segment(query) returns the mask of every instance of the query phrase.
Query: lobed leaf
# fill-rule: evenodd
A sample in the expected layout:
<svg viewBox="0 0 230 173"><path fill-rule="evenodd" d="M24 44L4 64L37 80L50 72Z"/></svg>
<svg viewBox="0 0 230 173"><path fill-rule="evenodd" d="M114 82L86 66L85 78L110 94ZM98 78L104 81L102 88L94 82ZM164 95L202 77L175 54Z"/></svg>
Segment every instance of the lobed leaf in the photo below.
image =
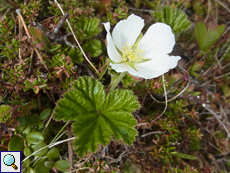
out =
<svg viewBox="0 0 230 173"><path fill-rule="evenodd" d="M6 105L1 105L0 108L0 123L4 123L10 118L12 113L11 110L12 108L10 106Z"/></svg>
<svg viewBox="0 0 230 173"><path fill-rule="evenodd" d="M73 130L73 134L77 137L74 142L74 146L75 150L79 157L81 157L89 151L95 152L97 150L97 146L101 144L105 145L114 137L117 139L121 139L127 144L131 145L135 138L137 131L133 128L137 123L132 114L131 113L140 107L136 96L134 96L132 91L126 90L115 90L110 93L106 96L104 91L103 86L98 80L93 79L89 77L80 77L77 81L73 82L72 86L72 90L64 94L64 98L57 102L57 106L54 110L54 118L57 120L62 120L66 121L71 120L75 120L72 126Z"/></svg>
<svg viewBox="0 0 230 173"><path fill-rule="evenodd" d="M162 22L167 24L170 25L174 33L180 33L186 30L190 27L191 27L191 22L187 19L187 15L182 11L179 9L174 8L170 6L164 6L160 8L152 13L152 15L155 19L158 22Z"/></svg>
<svg viewBox="0 0 230 173"><path fill-rule="evenodd" d="M99 40L95 39L89 39L91 40L87 40L86 42L87 43L83 45L83 47L84 51L85 51L91 54L92 57L96 57L100 55L102 53L101 46L101 42Z"/></svg>
<svg viewBox="0 0 230 173"><path fill-rule="evenodd" d="M89 39L95 36L99 33L101 32L101 30L99 26L99 22L100 22L98 18L94 17L95 18L91 18L83 17L83 16L79 18L78 22L74 27L80 40L87 39Z"/></svg>

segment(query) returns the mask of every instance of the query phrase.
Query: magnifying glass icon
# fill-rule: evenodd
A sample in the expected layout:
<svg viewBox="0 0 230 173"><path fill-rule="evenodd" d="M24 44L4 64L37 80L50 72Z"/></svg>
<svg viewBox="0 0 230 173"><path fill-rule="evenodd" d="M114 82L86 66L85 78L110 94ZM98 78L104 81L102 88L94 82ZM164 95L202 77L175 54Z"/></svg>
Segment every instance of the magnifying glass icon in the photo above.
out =
<svg viewBox="0 0 230 173"><path fill-rule="evenodd" d="M9 154L8 154L4 156L3 160L4 164L8 166L12 166L16 171L18 168L14 163L15 163L15 159L13 155Z"/></svg>

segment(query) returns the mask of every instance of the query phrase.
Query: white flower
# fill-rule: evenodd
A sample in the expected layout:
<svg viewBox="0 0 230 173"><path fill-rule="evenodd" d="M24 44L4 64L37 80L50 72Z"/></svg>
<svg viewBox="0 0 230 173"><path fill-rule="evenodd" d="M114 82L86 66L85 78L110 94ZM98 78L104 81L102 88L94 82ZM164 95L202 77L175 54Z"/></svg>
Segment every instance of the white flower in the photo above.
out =
<svg viewBox="0 0 230 173"><path fill-rule="evenodd" d="M170 26L163 23L156 23L150 26L145 35L141 39L140 41L137 39L140 34L142 29L144 26L144 20L137 16L132 14L125 20L120 21L113 30L112 35L110 33L110 23L104 23L105 28L107 32L107 50L109 57L112 61L110 64L113 69L118 72L127 72L134 76L141 77L147 79L155 78L165 73L170 69L176 67L178 60L182 57L176 56L171 56L167 55L172 51L175 43L175 39L174 35L171 30Z"/></svg>

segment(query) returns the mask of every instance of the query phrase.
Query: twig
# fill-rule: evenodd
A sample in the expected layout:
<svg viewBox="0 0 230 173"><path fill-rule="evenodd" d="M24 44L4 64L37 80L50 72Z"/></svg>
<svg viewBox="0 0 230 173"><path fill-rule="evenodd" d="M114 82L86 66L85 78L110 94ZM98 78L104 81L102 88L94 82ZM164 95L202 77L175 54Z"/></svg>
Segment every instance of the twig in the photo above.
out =
<svg viewBox="0 0 230 173"><path fill-rule="evenodd" d="M215 112L211 109L210 110L209 106L203 106L205 109L215 116L215 117L225 130L226 131L228 140L229 140L230 136L230 134L227 128L223 123L218 117Z"/></svg>
<svg viewBox="0 0 230 173"><path fill-rule="evenodd" d="M208 22L207 21L210 15L211 7L211 0L208 0L208 10L207 15L204 21L204 22Z"/></svg>
<svg viewBox="0 0 230 173"><path fill-rule="evenodd" d="M92 154L90 154L84 162L79 165L81 166L77 169L76 173L79 169L80 171L82 166L83 165L88 161ZM81 160L78 162L79 163Z"/></svg>
<svg viewBox="0 0 230 173"><path fill-rule="evenodd" d="M19 39L21 42L23 35L23 25L21 20L19 20ZM22 49L23 48L19 47L19 59L22 60L22 55L21 52L22 54Z"/></svg>
<svg viewBox="0 0 230 173"><path fill-rule="evenodd" d="M165 133L161 131L153 131L155 132L150 132L141 136L141 137L145 137L149 135L154 134Z"/></svg>
<svg viewBox="0 0 230 173"><path fill-rule="evenodd" d="M5 13L1 16L0 22L2 22L4 19L6 15L10 10L10 8L8 8Z"/></svg>
<svg viewBox="0 0 230 173"><path fill-rule="evenodd" d="M163 111L158 117L151 121L151 123L152 123L158 119L164 114L167 109L168 104L167 101L168 103L167 98L167 93L165 84L164 75L162 75L163 85L164 89L165 101L165 107ZM152 96L151 98L153 98ZM150 95L151 97L151 94Z"/></svg>
<svg viewBox="0 0 230 173"><path fill-rule="evenodd" d="M58 25L53 29L55 30L53 30L55 34L57 34L60 28L70 15L68 14L70 13L65 13L62 18L59 22Z"/></svg>
<svg viewBox="0 0 230 173"><path fill-rule="evenodd" d="M20 19L21 20L25 30L29 39L33 38L31 37L26 25L24 20L21 14L19 9L17 9L16 12L18 15ZM34 48L36 53L37 53L37 54L39 58L43 64L47 71L49 71L43 60L43 59L37 49L38 48Z"/></svg>
<svg viewBox="0 0 230 173"><path fill-rule="evenodd" d="M229 9L225 4L218 0L214 0L218 3L230 13L230 10Z"/></svg>
<svg viewBox="0 0 230 173"><path fill-rule="evenodd" d="M77 44L83 54L83 55L88 62L94 69L98 74L99 74L98 70L95 68L86 55L83 50L75 35L75 33L74 33L72 28L67 18L66 21L70 29ZM60 5L57 1L58 0L54 0L55 4L56 3L63 15L65 14Z"/></svg>
<svg viewBox="0 0 230 173"><path fill-rule="evenodd" d="M38 152L46 148L51 148L52 147L60 144L71 140L73 140L77 137L74 137L67 139L53 143L50 144L42 148L41 148L38 150L34 152L30 155L25 158L22 162L23 162Z"/></svg>
<svg viewBox="0 0 230 173"><path fill-rule="evenodd" d="M188 76L188 80L187 84L183 90L175 96L172 98L168 100L167 101L167 102L169 102L175 99L181 95L188 87L191 81L190 77L187 71L181 67L180 67L186 74ZM156 100L150 93L150 97L155 101L159 103L165 103L166 102L166 100L164 101L160 101Z"/></svg>

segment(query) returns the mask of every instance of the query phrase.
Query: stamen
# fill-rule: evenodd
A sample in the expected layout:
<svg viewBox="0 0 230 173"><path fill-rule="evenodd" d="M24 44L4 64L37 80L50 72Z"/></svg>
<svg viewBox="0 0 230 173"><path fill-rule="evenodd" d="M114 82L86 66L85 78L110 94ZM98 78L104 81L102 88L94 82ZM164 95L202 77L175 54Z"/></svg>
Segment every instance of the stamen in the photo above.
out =
<svg viewBox="0 0 230 173"><path fill-rule="evenodd" d="M126 46L123 47L123 60L128 63L132 63L136 64L134 63L142 62L142 61L146 59L143 57L145 50L139 49L139 45L136 43L137 44L133 45L134 44L128 45L126 42Z"/></svg>

